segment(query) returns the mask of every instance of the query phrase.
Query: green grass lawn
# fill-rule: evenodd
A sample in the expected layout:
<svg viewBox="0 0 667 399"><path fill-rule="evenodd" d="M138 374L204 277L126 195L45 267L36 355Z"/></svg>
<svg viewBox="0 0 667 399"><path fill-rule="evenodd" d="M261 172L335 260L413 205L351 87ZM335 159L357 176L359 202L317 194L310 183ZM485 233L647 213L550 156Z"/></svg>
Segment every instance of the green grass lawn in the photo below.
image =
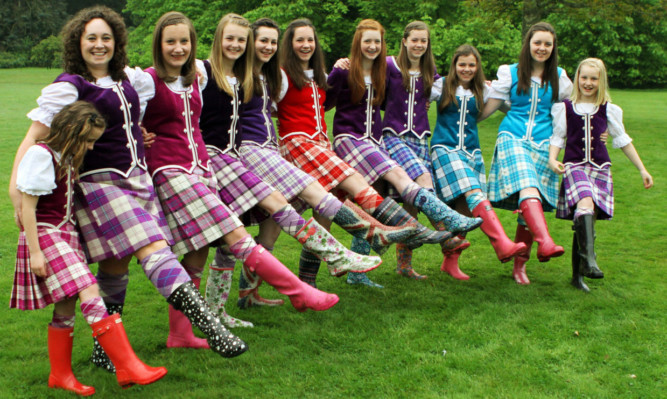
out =
<svg viewBox="0 0 667 399"><path fill-rule="evenodd" d="M616 214L613 221L597 223L597 254L606 278L588 283L592 293L585 294L570 287L571 223L546 215L554 240L567 248L565 256L540 264L533 256L526 269L533 284L519 287L510 276L511 264L499 264L487 238L479 230L468 235L473 245L460 257L461 269L472 276L468 282L457 281L439 271L442 256L437 245L415 250L414 269L430 276L424 282L397 277L393 250L384 255L384 264L368 275L387 288L380 290L347 285L344 278L331 278L323 267L319 276L319 288L339 294L341 302L329 311L298 313L290 306L239 311L235 305L238 290L232 290L230 314L255 322L255 329L233 330L251 347L245 355L227 360L205 350L167 350L164 344L167 333L167 305L136 264L132 264L124 320L128 335L138 355L148 364L167 366L168 376L153 385L121 391L113 376L88 364L91 345L90 330L81 316L77 317L72 367L81 382L97 387L97 397L120 395L130 397L331 398L461 398L478 397L501 398L650 398L665 397L666 353L665 237L667 214L664 178L667 168L662 162L667 149L664 129L667 124L667 91L612 91L613 101L623 109L625 125L656 184L652 190L644 190L638 173L620 150L610 150L615 180ZM28 313L3 307L0 311L0 397L74 397L69 393L46 388L49 369L46 339L52 308ZM0 186L6 191L14 154L30 123L25 114L33 107L42 87L52 81L59 71L36 69L0 70ZM12 284L17 230L13 223L12 206L6 194L0 201L0 303L8 304ZM488 168L501 115L496 115L480 125L481 142ZM294 240L282 234L276 246L276 255L296 272L299 248ZM515 216L505 211L497 211L509 236L514 236ZM351 238L335 226L334 234L347 244ZM264 284L262 294L275 298L281 296Z"/></svg>

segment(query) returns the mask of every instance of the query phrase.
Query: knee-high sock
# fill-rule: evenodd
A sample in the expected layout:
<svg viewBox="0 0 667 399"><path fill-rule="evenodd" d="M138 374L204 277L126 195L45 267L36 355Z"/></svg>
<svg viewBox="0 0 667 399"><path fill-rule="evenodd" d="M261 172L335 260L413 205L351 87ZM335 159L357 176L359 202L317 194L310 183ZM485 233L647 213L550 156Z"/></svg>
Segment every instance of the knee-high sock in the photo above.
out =
<svg viewBox="0 0 667 399"><path fill-rule="evenodd" d="M370 186L365 189L361 191L354 197L355 201L360 205L363 210L372 215L380 204L384 201L384 198L378 194L378 192L372 187Z"/></svg>
<svg viewBox="0 0 667 399"><path fill-rule="evenodd" d="M163 297L167 298L179 287L184 283L191 280L187 273L169 248L164 248L150 254L140 261L145 273Z"/></svg>
<svg viewBox="0 0 667 399"><path fill-rule="evenodd" d="M54 309L50 325L55 328L73 328L75 323L75 314L69 315L63 315L56 313Z"/></svg>
<svg viewBox="0 0 667 399"><path fill-rule="evenodd" d="M122 305L125 301L126 291L129 279L129 273L126 273L117 275L104 273L103 271L98 270L96 277L99 287L101 297L106 305L112 304L117 305Z"/></svg>
<svg viewBox="0 0 667 399"><path fill-rule="evenodd" d="M235 243L229 246L229 249L235 257L243 262L245 262L250 255L257 244L255 243L250 234L248 234L239 240Z"/></svg>
<svg viewBox="0 0 667 399"><path fill-rule="evenodd" d="M275 222L279 225L284 232L293 237L296 237L296 235L302 228L306 223L306 222L295 210L292 206L288 204L276 212L271 216Z"/></svg>
<svg viewBox="0 0 667 399"><path fill-rule="evenodd" d="M101 297L96 297L85 301L81 301L80 308L85 319L88 324L91 325L96 322L101 320L109 316L105 305Z"/></svg>
<svg viewBox="0 0 667 399"><path fill-rule="evenodd" d="M332 220L341 208L343 203L330 193L327 193L323 198L318 205L313 208L318 214L324 217L329 220Z"/></svg>
<svg viewBox="0 0 667 399"><path fill-rule="evenodd" d="M471 212L483 201L486 200L486 196L481 192L475 192L465 198L468 207Z"/></svg>

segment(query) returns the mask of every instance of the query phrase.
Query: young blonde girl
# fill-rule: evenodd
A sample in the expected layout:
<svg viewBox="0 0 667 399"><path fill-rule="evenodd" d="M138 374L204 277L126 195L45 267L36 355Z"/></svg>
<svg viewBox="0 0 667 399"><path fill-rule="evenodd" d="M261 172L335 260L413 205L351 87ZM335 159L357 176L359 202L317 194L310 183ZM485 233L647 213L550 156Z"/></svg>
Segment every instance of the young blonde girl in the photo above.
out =
<svg viewBox="0 0 667 399"><path fill-rule="evenodd" d="M596 219L608 220L612 218L614 208L611 163L606 147L601 135L606 131L613 139L613 148L620 148L639 171L645 188L650 189L653 184L652 177L645 168L623 125L621 109L612 103L608 90L607 75L604 63L598 58L587 58L580 63L575 74L575 86L570 100L554 105L552 109L553 125L553 135L550 140L549 159L549 166L555 173L564 175L558 198L556 218L573 220L574 228L572 255L572 285L588 293L589 289L583 280L583 276L596 279L605 277L598 266L594 249L595 234L594 225ZM556 160L562 148L565 149L563 163Z"/></svg>
<svg viewBox="0 0 667 399"><path fill-rule="evenodd" d="M454 52L448 75L442 78L442 94L438 104L437 123L430 142L432 164L436 192L440 198L465 214L481 217L484 221L480 228L489 238L501 262L508 262L516 253L525 249L525 243L515 243L508 238L486 196L486 180L484 163L479 142L477 123L488 98L488 91L479 53L476 48L470 45L462 45ZM446 252L441 269L458 279L467 280L468 276L460 270L458 259L461 254L461 249Z"/></svg>
<svg viewBox="0 0 667 399"><path fill-rule="evenodd" d="M25 310L39 309L54 303L53 317L48 329L48 349L51 369L48 381L49 387L65 389L83 396L95 394L95 388L80 383L72 373L71 362L76 299L80 299L83 316L93 330L93 334L108 354L116 368L118 383L125 387L135 384L149 384L166 375L166 369L149 367L137 358L130 345L118 314L109 316L95 279L89 270L75 225L73 210L73 187L86 151L91 150L104 131L106 125L104 119L89 102L78 101L64 107L53 119L49 134L27 150L18 167L16 181L17 189L22 193L21 210L22 230L19 237L14 284L9 307Z"/></svg>

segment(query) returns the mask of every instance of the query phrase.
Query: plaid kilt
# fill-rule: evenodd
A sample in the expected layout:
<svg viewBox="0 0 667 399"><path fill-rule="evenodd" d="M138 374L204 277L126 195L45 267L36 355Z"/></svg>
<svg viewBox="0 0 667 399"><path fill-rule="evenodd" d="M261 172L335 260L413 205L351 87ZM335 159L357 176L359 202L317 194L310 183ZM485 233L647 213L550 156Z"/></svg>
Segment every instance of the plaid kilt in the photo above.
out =
<svg viewBox="0 0 667 399"><path fill-rule="evenodd" d="M236 216L217 196L215 179L211 172L197 167L191 174L178 169L168 169L158 172L154 178L155 189L158 195L174 241L172 251L177 255L182 255L199 249L213 243L236 228L244 226Z"/></svg>
<svg viewBox="0 0 667 399"><path fill-rule="evenodd" d="M265 182L277 190L287 199L297 212L302 213L309 207L307 203L297 196L310 185L317 180L296 167L283 158L281 156L277 149L273 147L262 147L255 145L243 145L239 148L240 158L244 165L253 173Z"/></svg>
<svg viewBox="0 0 667 399"><path fill-rule="evenodd" d="M380 147L369 140L358 140L344 136L334 139L334 148L336 153L349 165L361 174L369 184L373 184L392 169L399 167L398 163L392 159L385 149Z"/></svg>
<svg viewBox="0 0 667 399"><path fill-rule="evenodd" d="M39 243L46 260L46 278L36 276L30 269L30 255L24 231L19 234L18 247L15 266L14 282L10 300L10 307L25 310L31 310L40 309L76 295L81 291L97 282L88 268L76 228L69 223L60 228L39 226L38 231Z"/></svg>
<svg viewBox="0 0 667 399"><path fill-rule="evenodd" d="M481 152L477 151L471 155L459 150L451 151L439 146L431 148L431 154L434 173L433 179L436 192L440 199L446 202L450 202L470 191L474 189L479 189L486 194L486 178L484 161Z"/></svg>
<svg viewBox="0 0 667 399"><path fill-rule="evenodd" d="M558 194L558 175L548 168L548 141L544 142L540 147L535 147L532 141L514 139L510 134L501 132L497 140L488 180L488 197L493 207L512 211L518 209L519 193L522 189L533 187L538 189L542 197L542 206L544 211L551 211L556 207Z"/></svg>
<svg viewBox="0 0 667 399"><path fill-rule="evenodd" d="M384 145L391 158L395 160L406 172L412 180L416 180L420 176L426 173L433 174L431 162L429 155L429 142L428 137L419 138L410 133L399 136L392 133L385 132L383 136Z"/></svg>
<svg viewBox="0 0 667 399"><path fill-rule="evenodd" d="M225 204L246 224L254 224L266 219L269 215L256 205L276 190L267 184L245 167L241 161L227 154L224 154L214 150L209 149L210 165L214 173L217 180L217 191L221 200ZM247 211L251 211L246 215Z"/></svg>
<svg viewBox="0 0 667 399"><path fill-rule="evenodd" d="M294 135L285 140L280 139L280 153L287 160L303 171L315 178L327 191L331 191L343 181L357 171L336 155L332 149L329 141L321 138L322 136L318 134L317 139L311 139L303 135Z"/></svg>
<svg viewBox="0 0 667 399"><path fill-rule="evenodd" d="M591 197L597 208L597 219L607 220L613 217L614 204L613 193L613 182L610 168L599 169L589 164L581 165L566 165L566 169L560 189L558 199L558 205L556 214L556 218L572 220L577 203L584 198Z"/></svg>
<svg viewBox="0 0 667 399"><path fill-rule="evenodd" d="M102 172L82 177L78 183L74 202L76 215L85 253L90 264L114 257L119 259L131 254L154 241L165 240L171 245L172 238L161 208L151 180L147 172L135 167L127 178L113 172Z"/></svg>

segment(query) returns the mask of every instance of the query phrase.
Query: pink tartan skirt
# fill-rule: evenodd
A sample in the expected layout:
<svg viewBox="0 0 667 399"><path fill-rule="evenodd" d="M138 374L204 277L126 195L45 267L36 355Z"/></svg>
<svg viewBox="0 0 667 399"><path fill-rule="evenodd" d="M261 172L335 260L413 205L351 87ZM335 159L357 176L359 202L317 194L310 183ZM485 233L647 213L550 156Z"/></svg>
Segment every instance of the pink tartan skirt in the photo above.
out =
<svg viewBox="0 0 667 399"><path fill-rule="evenodd" d="M261 147L257 145L242 145L239 149L241 160L246 167L257 176L272 187L279 191L290 203L295 210L299 213L303 213L308 208L308 204L297 196L310 185L317 181L313 177L307 174L283 158L275 147Z"/></svg>
<svg viewBox="0 0 667 399"><path fill-rule="evenodd" d="M38 227L39 243L46 260L46 278L39 277L32 273L30 266L30 255L24 231L19 234L13 286L10 301L10 307L25 310L31 310L40 309L52 304L74 296L86 288L96 283L96 279L90 271L86 262L78 234L74 226L68 223L60 229L53 227Z"/></svg>
<svg viewBox="0 0 667 399"><path fill-rule="evenodd" d="M343 181L354 174L357 171L349 165L338 156L331 148L330 142L321 138L321 134L316 137L319 139L311 139L304 135L294 135L285 140L280 140L281 145L280 148L281 155L296 166L313 177L328 191L332 191Z"/></svg>
<svg viewBox="0 0 667 399"><path fill-rule="evenodd" d="M226 234L243 225L233 212L221 201L216 192L217 181L210 171L206 171L197 167L191 174L179 169L168 169L158 172L154 178L155 188L159 198L172 235L174 240L172 251L178 256L197 250L215 242Z"/></svg>
<svg viewBox="0 0 667 399"><path fill-rule="evenodd" d="M362 175L369 184L373 184L394 168L399 167L398 163L392 159L385 149L378 146L374 143L364 140L356 140L349 137L341 137L334 139L335 153Z"/></svg>
<svg viewBox="0 0 667 399"><path fill-rule="evenodd" d="M241 161L227 154L225 154L209 149L210 165L217 181L217 191L221 200L225 204L246 224L255 224L260 222L269 216L266 212L257 206L258 203L270 195L275 189L264 182L245 167Z"/></svg>
<svg viewBox="0 0 667 399"><path fill-rule="evenodd" d="M143 169L135 168L127 178L112 172L103 172L86 176L80 179L75 197L75 210L84 248L88 261L92 263L114 257L120 259L135 252L148 244L165 239L169 245L173 244L171 235L149 175Z"/></svg>

